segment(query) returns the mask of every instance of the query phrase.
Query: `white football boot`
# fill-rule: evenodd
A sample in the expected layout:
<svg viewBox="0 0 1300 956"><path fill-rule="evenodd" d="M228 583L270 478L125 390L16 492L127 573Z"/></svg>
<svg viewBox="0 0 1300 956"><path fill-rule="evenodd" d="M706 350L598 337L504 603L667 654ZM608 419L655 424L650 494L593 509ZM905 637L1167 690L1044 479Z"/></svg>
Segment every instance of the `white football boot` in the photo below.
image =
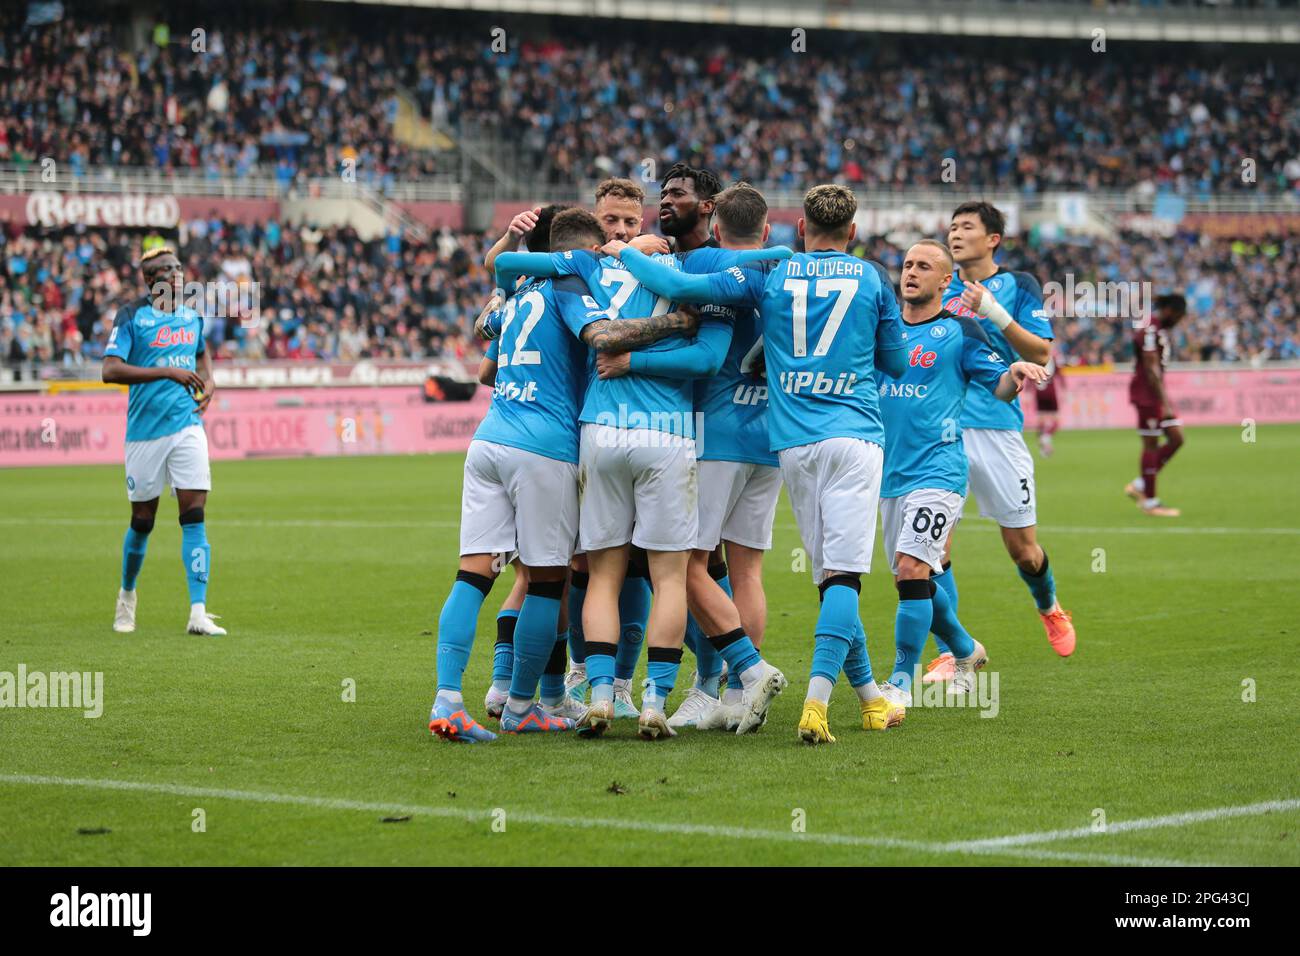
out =
<svg viewBox="0 0 1300 956"><path fill-rule="evenodd" d="M755 732L765 723L768 711L775 697L787 686L788 682L781 671L764 661L760 664L763 669L763 676L755 683L742 691L741 714L736 730L736 734Z"/></svg>
<svg viewBox="0 0 1300 956"><path fill-rule="evenodd" d="M974 641L974 652L966 658L955 659L955 673L946 692L950 695L964 695L974 690L976 683L976 672L987 664L987 653L983 645L978 641Z"/></svg>
<svg viewBox="0 0 1300 956"><path fill-rule="evenodd" d="M905 708L911 708L913 700L911 693L887 681L882 681L877 685L882 695L892 704Z"/></svg>
<svg viewBox="0 0 1300 956"><path fill-rule="evenodd" d="M582 719L586 713L588 708L584 702L565 694L556 705L541 704L543 710L549 715L553 717L570 719L576 722Z"/></svg>
<svg viewBox="0 0 1300 956"><path fill-rule="evenodd" d="M700 721L704 719L715 709L721 706L720 701L699 688L692 686L688 691L683 701L667 722L668 726L675 729L686 727L700 727Z"/></svg>
<svg viewBox="0 0 1300 956"><path fill-rule="evenodd" d="M490 718L499 720L503 713L506 702L509 696L508 691L498 690L494 684L490 684L486 693L484 703L486 714Z"/></svg>
<svg viewBox="0 0 1300 956"><path fill-rule="evenodd" d="M643 739L654 740L666 737L673 737L677 735L662 712L648 707L638 716L638 735Z"/></svg>
<svg viewBox="0 0 1300 956"><path fill-rule="evenodd" d="M132 633L135 629L135 617L137 602L137 594L136 590L128 591L120 589L116 604L113 631L120 633Z"/></svg>
<svg viewBox="0 0 1300 956"><path fill-rule="evenodd" d="M212 636L225 636L227 631L215 623L215 618L219 616L207 613L203 604L192 604L187 630L189 634Z"/></svg>

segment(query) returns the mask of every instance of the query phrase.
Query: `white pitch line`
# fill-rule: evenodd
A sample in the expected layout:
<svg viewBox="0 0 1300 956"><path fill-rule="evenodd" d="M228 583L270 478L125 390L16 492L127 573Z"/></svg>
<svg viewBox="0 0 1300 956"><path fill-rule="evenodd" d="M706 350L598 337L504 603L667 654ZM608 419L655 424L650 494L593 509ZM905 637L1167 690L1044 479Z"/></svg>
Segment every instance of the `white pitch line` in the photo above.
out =
<svg viewBox="0 0 1300 956"><path fill-rule="evenodd" d="M1218 865L1118 855L1045 850L1022 845L1101 836L1125 831L1189 825L1198 822L1300 807L1300 800L1282 800L1244 806L1125 821L1109 825L1104 835L1088 827L947 843L829 833L805 833L737 827L590 817L575 818L550 816L523 811L511 811L506 819L528 824L583 829L604 829L745 840L813 843L825 845L914 850L922 853L993 856L1125 866L1191 866ZM198 787L174 784L0 773L0 785L59 786L310 807L398 816L417 816L490 822L495 811L380 803L304 795Z"/></svg>
<svg viewBox="0 0 1300 956"><path fill-rule="evenodd" d="M1192 811L1106 824L1106 830L1098 832L1087 826L1068 829L1030 833L963 842L957 845L967 848L987 848L1021 846L1087 837L1170 827L1180 827L1205 822L1291 810L1300 809L1300 799L1282 799L1240 806Z"/></svg>
<svg viewBox="0 0 1300 956"><path fill-rule="evenodd" d="M1054 525L1038 526L1039 531L1050 534L1128 535L1207 535L1230 536L1237 535L1300 536L1299 528L1191 527L1164 524L1148 526L1080 526ZM219 518L214 519L215 526L283 528L398 529L454 529L459 527L459 521L382 521L317 519ZM118 518L43 517L35 516L22 518L0 517L0 525L34 526L49 525L82 526L120 526L124 522ZM964 523L963 528L987 532L999 530L993 522ZM791 522L777 522L774 527L780 530L794 531L798 528Z"/></svg>

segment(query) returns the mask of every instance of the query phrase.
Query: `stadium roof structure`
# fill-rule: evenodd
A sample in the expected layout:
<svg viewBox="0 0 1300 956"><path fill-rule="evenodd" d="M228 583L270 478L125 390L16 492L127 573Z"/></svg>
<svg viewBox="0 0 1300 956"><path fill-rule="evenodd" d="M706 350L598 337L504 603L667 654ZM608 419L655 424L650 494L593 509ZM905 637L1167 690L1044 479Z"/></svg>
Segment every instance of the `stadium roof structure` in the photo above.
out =
<svg viewBox="0 0 1300 956"><path fill-rule="evenodd" d="M793 7L785 0L658 0L650 5L638 0L360 0L373 5L469 10L485 13L535 14L780 28L989 37L1025 37L1095 41L1103 30L1106 41L1271 44L1300 44L1300 12L1293 0L1274 0L1276 8L1241 7L1224 3L1213 7L1133 4L1097 6L1089 0L1029 2L1017 0L810 0ZM353 2L349 0L322 0L326 2Z"/></svg>

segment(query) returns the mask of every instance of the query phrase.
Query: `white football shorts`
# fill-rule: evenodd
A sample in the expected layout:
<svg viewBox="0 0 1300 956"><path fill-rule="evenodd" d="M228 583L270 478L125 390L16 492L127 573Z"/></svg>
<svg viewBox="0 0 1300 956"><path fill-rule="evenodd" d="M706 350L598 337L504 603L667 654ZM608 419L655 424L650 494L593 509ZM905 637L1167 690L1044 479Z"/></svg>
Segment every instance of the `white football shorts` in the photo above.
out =
<svg viewBox="0 0 1300 956"><path fill-rule="evenodd" d="M963 429L962 438L969 464L969 492L977 501L980 516L993 519L1003 528L1029 527L1036 524L1036 498L1033 460L1020 432L1006 429Z"/></svg>
<svg viewBox="0 0 1300 956"><path fill-rule="evenodd" d="M780 471L787 488L802 540L811 560L814 579L819 584L827 571L866 573L870 571L883 466L883 449L879 445L855 438L837 437L779 451Z"/></svg>
<svg viewBox="0 0 1300 956"><path fill-rule="evenodd" d="M577 465L556 460L519 448L474 439L465 460L460 541L460 554L507 554L515 550L523 564L534 567L557 567L567 565L574 551L578 521Z"/></svg>
<svg viewBox="0 0 1300 956"><path fill-rule="evenodd" d="M165 484L174 489L211 491L211 480L208 442L203 427L197 424L188 426L173 434L145 441L129 441L125 443L125 460L126 482L129 500L135 502L147 501L160 497Z"/></svg>
<svg viewBox="0 0 1300 956"><path fill-rule="evenodd" d="M898 572L897 554L902 553L927 563L936 575L941 573L945 546L953 529L961 517L965 497L957 493L936 489L916 489L894 498L881 499L881 517L885 546L889 557L891 572Z"/></svg>
<svg viewBox="0 0 1300 956"><path fill-rule="evenodd" d="M587 552L630 544L652 551L685 551L695 547L698 524L698 479L694 440L654 429L624 429L586 422L581 428L579 473L580 499L580 545Z"/></svg>
<svg viewBox="0 0 1300 956"><path fill-rule="evenodd" d="M722 540L760 550L769 550L771 546L773 522L781 488L781 473L779 468L751 463L714 460L698 461L699 505L699 528L695 546L699 550L714 550Z"/></svg>

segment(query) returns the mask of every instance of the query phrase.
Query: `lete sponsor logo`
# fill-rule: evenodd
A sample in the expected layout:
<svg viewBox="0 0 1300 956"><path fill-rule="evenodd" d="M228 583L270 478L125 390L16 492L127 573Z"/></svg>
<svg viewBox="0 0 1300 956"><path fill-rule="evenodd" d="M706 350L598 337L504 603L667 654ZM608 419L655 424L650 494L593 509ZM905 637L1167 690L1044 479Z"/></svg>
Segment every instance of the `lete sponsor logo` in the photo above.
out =
<svg viewBox="0 0 1300 956"><path fill-rule="evenodd" d="M196 340L196 334L194 330L182 328L173 329L169 326L163 326L157 329L155 337L150 343L150 347L167 347L182 344L194 344Z"/></svg>
<svg viewBox="0 0 1300 956"><path fill-rule="evenodd" d="M28 224L51 227L68 225L173 228L178 224L180 216L179 204L174 196L120 195L91 195L45 191L31 193L27 201L26 212Z"/></svg>

